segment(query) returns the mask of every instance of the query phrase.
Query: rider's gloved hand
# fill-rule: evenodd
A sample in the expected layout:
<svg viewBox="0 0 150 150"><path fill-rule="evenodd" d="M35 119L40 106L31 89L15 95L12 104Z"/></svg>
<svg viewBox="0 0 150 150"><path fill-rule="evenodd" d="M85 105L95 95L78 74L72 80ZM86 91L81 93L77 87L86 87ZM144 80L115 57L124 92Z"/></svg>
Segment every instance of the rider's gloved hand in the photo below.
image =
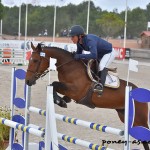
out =
<svg viewBox="0 0 150 150"><path fill-rule="evenodd" d="M74 50L72 53L73 57L77 54L76 53Z"/></svg>
<svg viewBox="0 0 150 150"><path fill-rule="evenodd" d="M75 55L76 53L76 51L73 51L72 54Z"/></svg>
<svg viewBox="0 0 150 150"><path fill-rule="evenodd" d="M75 60L79 60L80 58L80 54L76 54L74 57Z"/></svg>

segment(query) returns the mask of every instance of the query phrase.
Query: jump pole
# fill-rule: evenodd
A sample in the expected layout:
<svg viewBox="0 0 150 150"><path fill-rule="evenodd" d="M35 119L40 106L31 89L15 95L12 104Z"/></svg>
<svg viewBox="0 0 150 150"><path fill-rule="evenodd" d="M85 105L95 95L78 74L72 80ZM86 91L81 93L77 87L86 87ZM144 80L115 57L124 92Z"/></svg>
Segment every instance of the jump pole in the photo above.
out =
<svg viewBox="0 0 150 150"><path fill-rule="evenodd" d="M75 118L70 117L63 115L54 113L56 114L52 115L56 117L55 118L61 121L65 121L64 122L72 124L81 126L91 129L99 131L108 133L117 135L122 136L124 135L124 131L119 129L110 127L103 125L95 123L82 120ZM29 111L45 116L46 116L46 111L32 106L30 108L29 106Z"/></svg>
<svg viewBox="0 0 150 150"><path fill-rule="evenodd" d="M47 86L47 98L46 109L47 113L46 118L45 137L45 150L48 150L50 147L50 150L59 150L58 143L58 139L56 135L57 135L56 119L55 118L55 111L54 102L53 105L51 101L53 101L53 87L51 86Z"/></svg>
<svg viewBox="0 0 150 150"><path fill-rule="evenodd" d="M35 135L39 137L44 137L44 135L45 133L41 131L28 126L22 125L24 124L17 123L13 121L3 118L0 117L0 123L15 129L21 130L21 131L29 133Z"/></svg>

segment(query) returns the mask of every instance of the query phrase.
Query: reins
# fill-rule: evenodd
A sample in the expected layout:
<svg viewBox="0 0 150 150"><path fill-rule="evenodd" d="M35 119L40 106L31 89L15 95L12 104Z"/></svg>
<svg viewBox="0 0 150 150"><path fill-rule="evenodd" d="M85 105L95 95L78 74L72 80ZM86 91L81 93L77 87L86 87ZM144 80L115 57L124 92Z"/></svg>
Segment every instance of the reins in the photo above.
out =
<svg viewBox="0 0 150 150"><path fill-rule="evenodd" d="M62 64L57 66L57 70L58 69L67 64L70 62L71 62L75 59L71 59L73 60L70 60Z"/></svg>
<svg viewBox="0 0 150 150"><path fill-rule="evenodd" d="M88 67L88 66L82 59L81 61L87 69L87 73L88 73L88 69L90 69L91 73L94 75L96 75L94 76L98 79L96 80L100 80L99 76L96 74L95 73L92 69ZM92 79L92 81L93 81L93 80Z"/></svg>

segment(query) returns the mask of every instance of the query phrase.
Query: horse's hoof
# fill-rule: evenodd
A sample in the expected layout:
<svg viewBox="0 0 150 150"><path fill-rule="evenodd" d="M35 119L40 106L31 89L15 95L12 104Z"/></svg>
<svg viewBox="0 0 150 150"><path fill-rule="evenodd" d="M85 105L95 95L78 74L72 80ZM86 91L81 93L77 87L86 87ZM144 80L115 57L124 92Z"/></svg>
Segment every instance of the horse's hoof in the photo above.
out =
<svg viewBox="0 0 150 150"><path fill-rule="evenodd" d="M62 98L66 103L70 103L71 101L71 99L69 97L65 96Z"/></svg>
<svg viewBox="0 0 150 150"><path fill-rule="evenodd" d="M67 108L67 106L66 102L62 99L57 99L53 102L56 104L61 107L66 108Z"/></svg>
<svg viewBox="0 0 150 150"><path fill-rule="evenodd" d="M65 108L67 108L67 105L65 101L63 100L62 99L59 106Z"/></svg>

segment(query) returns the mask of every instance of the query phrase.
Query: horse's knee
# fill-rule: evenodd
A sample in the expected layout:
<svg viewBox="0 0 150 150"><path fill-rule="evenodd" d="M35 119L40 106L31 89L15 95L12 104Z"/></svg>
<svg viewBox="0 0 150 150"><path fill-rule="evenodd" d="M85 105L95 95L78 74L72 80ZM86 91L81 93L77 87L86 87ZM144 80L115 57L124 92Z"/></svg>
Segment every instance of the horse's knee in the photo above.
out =
<svg viewBox="0 0 150 150"><path fill-rule="evenodd" d="M55 81L51 84L55 89L57 87L59 82Z"/></svg>
<svg viewBox="0 0 150 150"><path fill-rule="evenodd" d="M56 89L60 89L67 90L67 88L66 84L62 83L63 82L54 81L52 84L52 86Z"/></svg>

